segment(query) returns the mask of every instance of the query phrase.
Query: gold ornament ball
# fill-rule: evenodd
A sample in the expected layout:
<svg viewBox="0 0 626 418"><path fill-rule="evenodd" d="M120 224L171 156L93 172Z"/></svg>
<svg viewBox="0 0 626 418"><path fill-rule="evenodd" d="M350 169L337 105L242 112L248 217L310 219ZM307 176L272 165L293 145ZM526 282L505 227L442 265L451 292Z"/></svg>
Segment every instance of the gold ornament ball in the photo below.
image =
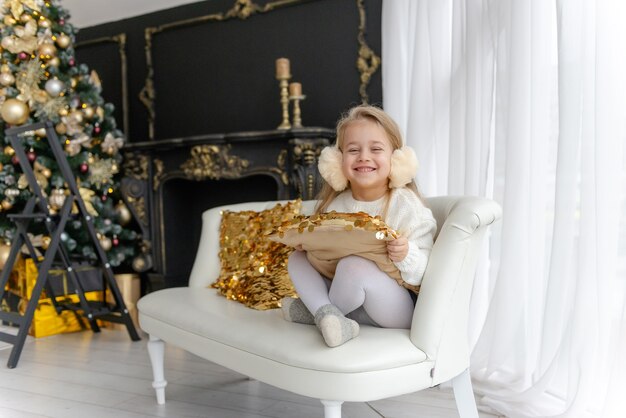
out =
<svg viewBox="0 0 626 418"><path fill-rule="evenodd" d="M52 174L52 173L50 169L46 168L47 169L44 169L40 172L45 176L43 177L50 178Z"/></svg>
<svg viewBox="0 0 626 418"><path fill-rule="evenodd" d="M46 137L46 132L45 128L40 128L35 131L35 134L36 136L41 138Z"/></svg>
<svg viewBox="0 0 626 418"><path fill-rule="evenodd" d="M32 20L32 16L26 13L25 13L20 16L20 20L22 23L26 23L31 20Z"/></svg>
<svg viewBox="0 0 626 418"><path fill-rule="evenodd" d="M62 34L58 36L56 42L58 46L62 48L66 48L70 45L71 41L71 39L68 35L64 34Z"/></svg>
<svg viewBox="0 0 626 418"><path fill-rule="evenodd" d="M5 101L0 109L0 114L5 122L15 125L18 125L23 123L28 119L30 110L27 104L19 100L14 98L10 98Z"/></svg>
<svg viewBox="0 0 626 418"><path fill-rule="evenodd" d="M12 26L16 24L17 22L13 17L9 15L5 15L3 21L6 26Z"/></svg>
<svg viewBox="0 0 626 418"><path fill-rule="evenodd" d="M4 154L9 156L13 156L15 154L15 150L10 146L6 146L3 151Z"/></svg>
<svg viewBox="0 0 626 418"><path fill-rule="evenodd" d="M74 110L69 114L69 118L75 122L79 124L83 122L83 115L80 111Z"/></svg>
<svg viewBox="0 0 626 418"><path fill-rule="evenodd" d="M2 64L0 67L0 72L4 72L2 73L8 72L10 73L11 71L10 66L7 64Z"/></svg>
<svg viewBox="0 0 626 418"><path fill-rule="evenodd" d="M9 256L10 251L11 247L10 244L6 243L7 242L3 242L1 243L0 244L0 270L4 269L4 267Z"/></svg>
<svg viewBox="0 0 626 418"><path fill-rule="evenodd" d="M81 149L81 145L76 143L68 142L65 146L65 150L68 155L73 156L77 155L80 151Z"/></svg>
<svg viewBox="0 0 626 418"><path fill-rule="evenodd" d="M133 259L132 264L132 268L136 271L140 272L144 270L146 267L146 261L144 257L142 256L138 256Z"/></svg>
<svg viewBox="0 0 626 418"><path fill-rule="evenodd" d="M52 26L52 22L44 17L42 15L37 21L37 23L41 29L42 28L47 29L51 26Z"/></svg>
<svg viewBox="0 0 626 418"><path fill-rule="evenodd" d="M10 201L6 200L3 200L0 204L4 210L10 210L13 206L13 205Z"/></svg>
<svg viewBox="0 0 626 418"><path fill-rule="evenodd" d="M66 197L64 189L53 189L50 193L48 200L50 206L55 209L60 209L63 205L65 201Z"/></svg>
<svg viewBox="0 0 626 418"><path fill-rule="evenodd" d="M88 106L83 109L84 116L88 119L90 119L94 117L95 112L93 108L89 106Z"/></svg>
<svg viewBox="0 0 626 418"><path fill-rule="evenodd" d="M1 73L0 74L0 83L4 86L9 86L14 84L15 82L15 77L9 72L3 72Z"/></svg>
<svg viewBox="0 0 626 418"><path fill-rule="evenodd" d="M55 128L56 132L62 135L63 135L67 132L67 128L65 124L64 123L60 123L55 126Z"/></svg>
<svg viewBox="0 0 626 418"><path fill-rule="evenodd" d="M47 61L47 65L53 67L59 67L60 63L60 59L56 56Z"/></svg>
<svg viewBox="0 0 626 418"><path fill-rule="evenodd" d="M69 113L67 109L63 108L61 109L60 109L58 113L59 113L59 115L63 117L63 116L67 116L68 114Z"/></svg>
<svg viewBox="0 0 626 418"><path fill-rule="evenodd" d="M51 58L55 56L56 52L56 47L52 44L43 44L39 46L38 50L40 58L50 59Z"/></svg>
<svg viewBox="0 0 626 418"><path fill-rule="evenodd" d="M132 219L132 215L129 209L124 203L125 202L120 201L116 206L116 212L119 218L120 223L123 227L124 226L128 225Z"/></svg>
<svg viewBox="0 0 626 418"><path fill-rule="evenodd" d="M51 237L49 236L43 236L42 239L42 248L45 250L47 250L51 241Z"/></svg>
<svg viewBox="0 0 626 418"><path fill-rule="evenodd" d="M112 243L111 239L105 236L102 236L99 240L101 246L104 251L109 251L112 247Z"/></svg>

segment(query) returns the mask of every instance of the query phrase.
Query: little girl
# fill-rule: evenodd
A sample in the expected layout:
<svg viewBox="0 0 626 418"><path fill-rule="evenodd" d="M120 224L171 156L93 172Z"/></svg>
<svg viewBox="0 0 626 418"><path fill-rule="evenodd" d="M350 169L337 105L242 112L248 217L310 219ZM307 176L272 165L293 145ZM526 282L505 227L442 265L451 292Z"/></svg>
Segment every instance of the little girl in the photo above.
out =
<svg viewBox="0 0 626 418"><path fill-rule="evenodd" d="M325 181L315 213L336 212L365 212L372 216L380 215L388 225L399 233L400 237L387 243L388 255L400 271L403 281L411 285L420 285L433 243L436 224L431 212L422 202L413 179L417 168L417 160L413 151L403 145L399 128L389 115L377 107L362 105L352 109L337 123L337 145L323 149L319 161L319 171ZM288 261L289 274L300 298L283 300L282 309L285 319L295 322L316 324L328 346L335 347L357 336L359 332L359 323L391 328L410 328L414 306L413 294L387 275L372 261L356 256L349 256L339 260L334 278L326 278L316 271L309 262L304 251L294 251Z"/></svg>

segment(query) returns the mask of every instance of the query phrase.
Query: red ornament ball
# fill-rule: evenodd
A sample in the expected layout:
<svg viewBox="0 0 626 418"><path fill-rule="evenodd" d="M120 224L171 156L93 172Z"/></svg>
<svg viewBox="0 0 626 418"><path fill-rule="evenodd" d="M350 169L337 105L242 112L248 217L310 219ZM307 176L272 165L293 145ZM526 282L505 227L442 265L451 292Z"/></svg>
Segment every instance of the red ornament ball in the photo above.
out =
<svg viewBox="0 0 626 418"><path fill-rule="evenodd" d="M115 235L112 240L113 247L114 246L118 246L120 242L119 241L119 240Z"/></svg>
<svg viewBox="0 0 626 418"><path fill-rule="evenodd" d="M17 155L13 155L11 159L12 164L17 165L19 164L19 159Z"/></svg>
<svg viewBox="0 0 626 418"><path fill-rule="evenodd" d="M81 173L87 173L89 169L89 167L87 163L82 163L79 167L79 169Z"/></svg>
<svg viewBox="0 0 626 418"><path fill-rule="evenodd" d="M74 58L70 58L68 62L68 63L70 66L74 66L75 65L75 61Z"/></svg>
<svg viewBox="0 0 626 418"><path fill-rule="evenodd" d="M101 198L102 201L104 202L108 199L107 195L102 195Z"/></svg>
<svg viewBox="0 0 626 418"><path fill-rule="evenodd" d="M20 52L18 55L18 58L21 60L25 60L30 56L24 52Z"/></svg>
<svg viewBox="0 0 626 418"><path fill-rule="evenodd" d="M28 152L27 155L28 160L32 163L36 160L37 156L35 152L31 150L31 151Z"/></svg>

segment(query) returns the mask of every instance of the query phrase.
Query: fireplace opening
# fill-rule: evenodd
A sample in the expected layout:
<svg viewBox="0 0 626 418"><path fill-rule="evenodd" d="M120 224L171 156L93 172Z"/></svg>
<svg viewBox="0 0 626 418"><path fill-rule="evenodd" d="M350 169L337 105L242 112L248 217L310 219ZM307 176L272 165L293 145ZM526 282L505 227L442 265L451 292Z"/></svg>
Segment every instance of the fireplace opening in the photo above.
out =
<svg viewBox="0 0 626 418"><path fill-rule="evenodd" d="M202 224L201 216L204 211L214 207L233 203L272 200L280 199L278 185L275 178L268 175L254 175L232 180L228 179L195 181L177 178L167 180L162 186L162 200L161 221L157 228L156 233L162 235L161 248L154 249L162 252L163 266L163 282L160 287L174 287L187 286L189 277L199 242Z"/></svg>

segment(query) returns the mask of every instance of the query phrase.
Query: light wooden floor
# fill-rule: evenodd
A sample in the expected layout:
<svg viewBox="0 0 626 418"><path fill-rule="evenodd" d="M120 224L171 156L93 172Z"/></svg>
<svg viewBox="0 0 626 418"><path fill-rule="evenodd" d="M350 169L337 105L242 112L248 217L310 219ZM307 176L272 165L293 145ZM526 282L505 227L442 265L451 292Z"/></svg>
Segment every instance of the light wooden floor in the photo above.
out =
<svg viewBox="0 0 626 418"><path fill-rule="evenodd" d="M132 342L125 331L103 330L98 335L88 331L36 339L29 337L16 369L5 368L11 346L0 345L0 418L48 417L77 418L185 417L248 418L256 417L297 418L320 417L324 414L321 403L317 400L295 395L248 378L173 347L166 347L166 405L158 406L151 386L152 374L146 347L147 337L138 342ZM367 403L344 403L343 416L347 418L412 417L457 417L453 396L447 389L432 389L420 393ZM481 411L480 418L492 418L498 416Z"/></svg>

